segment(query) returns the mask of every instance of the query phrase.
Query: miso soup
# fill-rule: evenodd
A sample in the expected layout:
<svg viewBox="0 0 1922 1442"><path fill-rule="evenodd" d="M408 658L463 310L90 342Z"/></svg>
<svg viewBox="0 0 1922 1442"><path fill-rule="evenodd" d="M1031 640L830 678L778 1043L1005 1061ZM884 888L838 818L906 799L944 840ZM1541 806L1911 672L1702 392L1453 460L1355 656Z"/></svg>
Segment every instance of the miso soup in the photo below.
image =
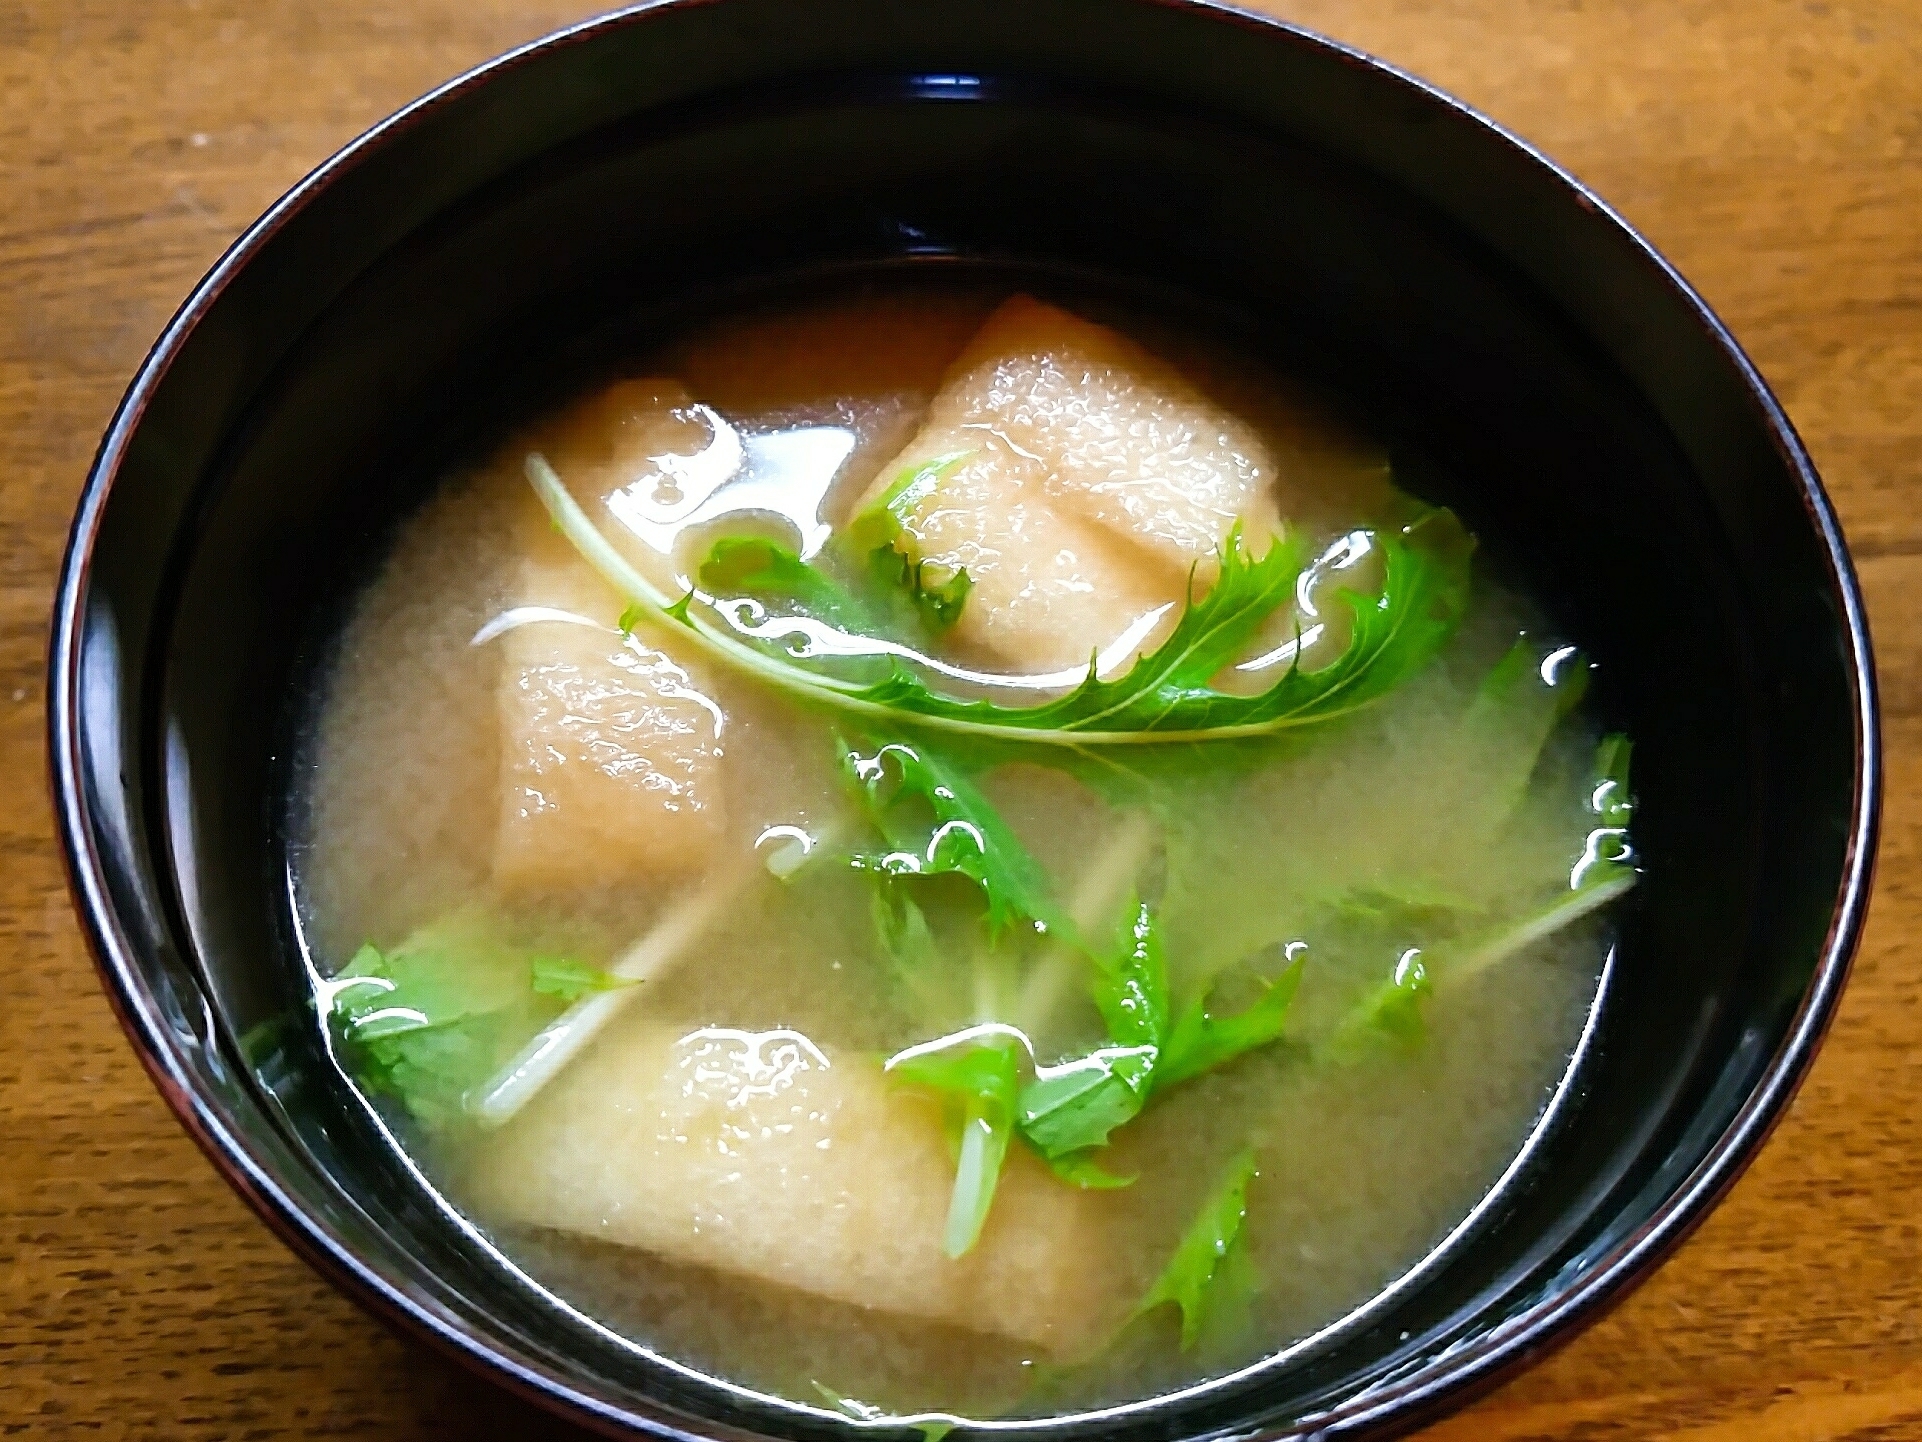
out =
<svg viewBox="0 0 1922 1442"><path fill-rule="evenodd" d="M1605 971L1608 903L1633 885L1627 738L1605 733L1582 705L1591 663L1531 603L1490 576L1456 516L1402 490L1380 444L1251 359L1086 298L881 282L706 318L528 423L407 518L347 622L312 714L294 867L331 1052L436 1188L538 1286L645 1349L741 1385L849 1416L1022 1417L1158 1395L1296 1346L1380 1297L1442 1246L1515 1163L1562 1083Z"/></svg>

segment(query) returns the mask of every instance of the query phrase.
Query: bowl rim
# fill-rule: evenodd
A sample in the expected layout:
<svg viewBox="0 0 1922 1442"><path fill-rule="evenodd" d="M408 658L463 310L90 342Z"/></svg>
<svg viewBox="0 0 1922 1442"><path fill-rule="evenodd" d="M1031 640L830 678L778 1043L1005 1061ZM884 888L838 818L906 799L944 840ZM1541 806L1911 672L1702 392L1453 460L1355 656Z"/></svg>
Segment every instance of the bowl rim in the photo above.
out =
<svg viewBox="0 0 1922 1442"><path fill-rule="evenodd" d="M273 1233L367 1311L528 1400L606 1433L696 1439L728 1430L641 1397L621 1406L586 1392L561 1373L511 1355L384 1279L297 1202L246 1144L199 1096L172 1029L141 975L138 952L110 897L107 864L85 795L80 664L84 609L102 515L148 404L200 321L258 252L330 187L438 110L532 60L645 22L657 13L702 8L718 0L645 0L540 36L458 74L366 130L309 172L241 233L200 280L150 348L115 411L80 491L54 594L47 660L47 746L53 806L71 897L107 997L144 1067L188 1134ZM1628 221L1575 175L1500 123L1420 77L1352 46L1294 23L1217 0L1131 0L1138 5L1253 30L1268 39L1363 71L1407 101L1493 135L1630 244L1703 330L1736 374L1794 483L1827 565L1831 592L1846 629L1854 747L1853 797L1840 886L1812 976L1780 1045L1730 1123L1642 1226L1583 1267L1568 1286L1403 1378L1341 1401L1311 1419L1250 1437L1396 1435L1464 1405L1597 1320L1684 1241L1749 1165L1804 1080L1834 1013L1857 947L1872 890L1883 778L1880 717L1866 608L1834 509L1795 430L1754 364L1693 287Z"/></svg>

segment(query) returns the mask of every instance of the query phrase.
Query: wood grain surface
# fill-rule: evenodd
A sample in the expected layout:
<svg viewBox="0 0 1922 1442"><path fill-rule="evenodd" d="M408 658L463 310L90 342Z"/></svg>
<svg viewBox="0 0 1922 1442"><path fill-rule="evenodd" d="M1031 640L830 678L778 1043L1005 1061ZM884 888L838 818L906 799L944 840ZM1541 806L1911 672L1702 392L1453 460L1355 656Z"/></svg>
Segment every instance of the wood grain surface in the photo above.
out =
<svg viewBox="0 0 1922 1442"><path fill-rule="evenodd" d="M382 1328L321 1282L244 1209L175 1125L117 1031L69 914L43 782L42 673L48 599L71 507L100 431L144 351L193 283L241 228L309 168L370 123L458 70L588 12L563 0L0 0L0 977L0 1435L36 1438L556 1438L574 1436ZM1922 1439L1922 705L1922 0L1270 0L1276 9L1441 83L1571 166L1649 235L1717 307L1778 391L1822 470L1853 544L1873 618L1889 732L1887 812L1877 896L1854 978L1814 1075L1752 1170L1693 1240L1625 1305L1550 1360L1427 1435L1439 1442L1662 1438L1701 1442Z"/></svg>

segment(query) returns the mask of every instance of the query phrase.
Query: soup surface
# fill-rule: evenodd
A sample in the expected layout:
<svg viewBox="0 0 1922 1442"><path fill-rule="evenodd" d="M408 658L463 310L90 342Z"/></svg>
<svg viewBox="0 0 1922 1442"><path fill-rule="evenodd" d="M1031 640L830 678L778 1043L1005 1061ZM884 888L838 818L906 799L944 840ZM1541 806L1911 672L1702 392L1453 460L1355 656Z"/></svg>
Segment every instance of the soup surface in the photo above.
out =
<svg viewBox="0 0 1922 1442"><path fill-rule="evenodd" d="M880 283L710 319L521 430L409 518L345 627L311 726L295 866L331 1049L426 1175L526 1273L574 1308L676 1362L830 1412L947 1416L1047 1414L1157 1395L1295 1345L1380 1296L1443 1244L1518 1157L1562 1080L1604 970L1607 902L1632 885L1625 738L1602 735L1580 708L1589 665L1528 602L1481 573L1459 523L1398 490L1382 450L1277 376L1139 315L1003 292Z"/></svg>

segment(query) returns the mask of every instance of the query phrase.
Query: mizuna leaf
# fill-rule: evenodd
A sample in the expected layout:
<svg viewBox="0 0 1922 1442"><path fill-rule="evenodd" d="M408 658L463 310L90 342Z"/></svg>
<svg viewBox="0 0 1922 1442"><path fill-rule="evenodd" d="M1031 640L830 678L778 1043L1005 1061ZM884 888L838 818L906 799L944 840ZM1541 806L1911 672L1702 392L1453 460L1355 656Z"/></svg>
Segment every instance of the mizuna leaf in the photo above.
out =
<svg viewBox="0 0 1922 1442"><path fill-rule="evenodd" d="M1038 1069L1036 1078L1020 1094L1019 1121L1023 1136L1049 1161L1106 1145L1111 1132L1137 1115L1146 1101L1168 1030L1168 979L1150 908L1136 901L1124 944L1116 955L1095 960L1091 995L1108 1028L1111 1043L1073 1061Z"/></svg>
<svg viewBox="0 0 1922 1442"><path fill-rule="evenodd" d="M750 596L860 635L884 627L888 618L825 571L801 559L791 548L761 537L723 537L715 541L698 567L697 577L703 589L717 596Z"/></svg>
<svg viewBox="0 0 1922 1442"><path fill-rule="evenodd" d="M1598 745L1588 804L1599 824L1587 834L1582 854L1570 872L1568 889L1533 911L1492 930L1464 939L1438 958L1436 974L1452 978L1472 975L1534 945L1604 907L1634 887L1640 876L1630 831L1634 802L1629 788L1630 742L1623 734L1609 734Z"/></svg>
<svg viewBox="0 0 1922 1442"><path fill-rule="evenodd" d="M1572 890L1635 871L1636 857L1628 834L1634 806L1628 780L1632 748L1628 736L1617 733L1604 736L1598 748L1588 804L1600 824L1589 833L1583 856L1569 879Z"/></svg>
<svg viewBox="0 0 1922 1442"><path fill-rule="evenodd" d="M962 766L946 758L925 739L884 744L867 753L843 742L840 749L848 782L889 849L853 853L853 866L892 879L950 874L968 877L980 888L987 902L986 917L991 938L1021 922L1073 944L1077 939L1074 924L1055 899L1048 875Z"/></svg>
<svg viewBox="0 0 1922 1442"><path fill-rule="evenodd" d="M938 963L939 953L931 928L921 907L909 896L884 884L876 884L871 903L871 916L884 950L897 969L906 972L920 972Z"/></svg>
<svg viewBox="0 0 1922 1442"><path fill-rule="evenodd" d="M1355 616L1348 647L1333 663L1312 672L1292 666L1271 688L1249 696L1213 690L1210 681L1248 647L1270 614L1292 598L1302 559L1298 545L1281 541L1258 560L1244 552L1238 529L1228 538L1217 581L1204 596L1191 599L1169 637L1122 676L1107 681L1092 672L1073 692L1041 705L1011 709L988 701L961 701L933 692L915 673L900 665L861 694L925 722L974 724L980 734L1083 747L1256 737L1350 712L1385 694L1429 660L1453 631L1466 604L1470 540L1449 512L1433 510L1405 527L1372 533L1383 553L1382 586L1374 594L1339 593Z"/></svg>
<svg viewBox="0 0 1922 1442"><path fill-rule="evenodd" d="M945 956L925 913L908 888L883 875L875 875L870 897L870 914L878 942L896 984L916 1015L932 1025L947 1025L966 1012L966 972Z"/></svg>
<svg viewBox="0 0 1922 1442"><path fill-rule="evenodd" d="M570 1003L592 993L617 989L634 983L590 965L561 957L537 956L530 962L531 985L534 992Z"/></svg>
<svg viewBox="0 0 1922 1442"><path fill-rule="evenodd" d="M1152 1080L1156 1091L1171 1087L1278 1039L1285 1026L1290 1007L1300 983L1304 959L1298 956L1270 983L1258 999L1243 1010L1223 1016L1211 1014L1206 996L1192 1003L1176 1021L1165 1042Z"/></svg>
<svg viewBox="0 0 1922 1442"><path fill-rule="evenodd" d="M1250 1148L1236 1157L1202 1206L1161 1274L1132 1314L1138 1318L1171 1303L1181 1310L1181 1350L1191 1350L1210 1318L1244 1300L1256 1282L1251 1268L1240 1264L1248 1185L1258 1174L1256 1154Z"/></svg>
<svg viewBox="0 0 1922 1442"><path fill-rule="evenodd" d="M975 452L957 451L937 456L902 470L875 501L850 519L845 532L849 546L858 553L866 554L881 548L898 548L905 538L905 524L922 502L948 473Z"/></svg>
<svg viewBox="0 0 1922 1442"><path fill-rule="evenodd" d="M857 1422L870 1424L883 1423L892 1424L918 1433L923 1442L942 1442L955 1428L958 1420L939 1414L920 1414L913 1416L898 1416L881 1407L842 1394L817 1379L810 1379L812 1388L836 1411Z"/></svg>
<svg viewBox="0 0 1922 1442"><path fill-rule="evenodd" d="M1505 820L1519 806L1542 753L1555 729L1579 704L1586 691L1591 667L1572 646L1545 651L1525 638L1517 641L1480 685L1462 723L1477 764L1487 775L1482 787L1491 817Z"/></svg>
<svg viewBox="0 0 1922 1442"><path fill-rule="evenodd" d="M573 963L530 958L527 952L502 944L487 917L465 911L418 930L390 952L365 944L342 970L322 985L321 998L327 1022L339 1044L342 1059L365 1091L396 1097L421 1124L437 1128L459 1113L462 1096L565 1004L553 987L601 974Z"/></svg>
<svg viewBox="0 0 1922 1442"><path fill-rule="evenodd" d="M988 1215L1014 1127L1014 1111L1018 1080L1019 1050L1014 1038L998 1032L982 1036L967 1032L912 1048L889 1059L885 1068L894 1081L928 1090L941 1098L957 1153L956 1176L944 1232L944 1251L954 1259L973 1249Z"/></svg>
<svg viewBox="0 0 1922 1442"><path fill-rule="evenodd" d="M1208 1010L1206 997L1190 1006L1178 1019L1170 1018L1167 970L1150 908L1136 902L1126 942L1117 958L1096 961L1092 996L1109 1030L1110 1042L1079 1058L1041 1069L1020 1096L1018 1121L1024 1138L1049 1160L1105 1146L1114 1130L1133 1119L1155 1095L1279 1038L1300 980L1303 960L1297 959L1245 1010L1219 1017Z"/></svg>
<svg viewBox="0 0 1922 1442"><path fill-rule="evenodd" d="M693 592L672 602L633 568L594 526L538 453L527 458L527 476L559 528L634 608L633 619L683 627L713 656L799 701L877 729L943 732L980 741L1091 749L1263 737L1346 714L1377 699L1428 662L1455 628L1466 602L1472 541L1448 511L1428 511L1408 523L1367 533L1383 557L1381 586L1369 593L1341 592L1353 615L1349 645L1333 663L1311 672L1294 665L1267 690L1247 696L1216 691L1209 682L1255 638L1266 618L1291 599L1301 567L1301 548L1293 540L1277 543L1258 559L1245 553L1238 528L1226 539L1215 584L1202 596L1191 595L1169 638L1120 677L1106 681L1093 671L1072 692L1033 706L1005 706L991 700L958 698L932 689L910 658L890 653L879 679L853 678L810 664L810 654L777 654ZM861 651L843 644L825 658L830 667Z"/></svg>
<svg viewBox="0 0 1922 1442"><path fill-rule="evenodd" d="M926 562L912 560L889 547L881 547L870 553L869 567L878 584L892 588L911 600L928 631L940 631L952 626L958 620L973 583L965 567L946 572Z"/></svg>
<svg viewBox="0 0 1922 1442"><path fill-rule="evenodd" d="M1121 1046L1158 1046L1166 1039L1169 1017L1169 986L1166 965L1152 911L1137 900L1133 905L1124 947L1110 960L1096 959L1093 999L1114 1041Z"/></svg>
<svg viewBox="0 0 1922 1442"><path fill-rule="evenodd" d="M1426 1028L1422 1007L1434 984L1420 949L1410 948L1400 954L1389 980L1370 988L1348 1012L1325 1046L1325 1054L1339 1061L1356 1061L1387 1041L1410 1047L1423 1039Z"/></svg>
<svg viewBox="0 0 1922 1442"><path fill-rule="evenodd" d="M1018 1119L1023 1136L1048 1160L1106 1145L1111 1131L1136 1117L1147 1099L1149 1079L1155 1065L1157 1048L1151 1044L1131 1047L1106 1047L1057 1066L1039 1069L1036 1079L1020 1092Z"/></svg>
<svg viewBox="0 0 1922 1442"><path fill-rule="evenodd" d="M1610 903L1636 885L1638 873L1629 830L1634 805L1629 787L1630 742L1626 736L1610 733L1598 745L1588 807L1600 824L1589 831L1582 855L1570 873L1569 888L1525 914L1436 948L1431 957L1411 948L1401 955L1390 979L1366 993L1337 1028L1326 1050L1338 1059L1352 1059L1363 1052L1369 1039L1389 1038L1409 1044L1423 1035L1422 1003L1440 977L1461 980L1541 942Z"/></svg>
<svg viewBox="0 0 1922 1442"><path fill-rule="evenodd" d="M1084 1190L1114 1190L1129 1187L1138 1179L1134 1176L1118 1176L1108 1172L1096 1162L1094 1151L1084 1151L1041 1157L1060 1181Z"/></svg>

